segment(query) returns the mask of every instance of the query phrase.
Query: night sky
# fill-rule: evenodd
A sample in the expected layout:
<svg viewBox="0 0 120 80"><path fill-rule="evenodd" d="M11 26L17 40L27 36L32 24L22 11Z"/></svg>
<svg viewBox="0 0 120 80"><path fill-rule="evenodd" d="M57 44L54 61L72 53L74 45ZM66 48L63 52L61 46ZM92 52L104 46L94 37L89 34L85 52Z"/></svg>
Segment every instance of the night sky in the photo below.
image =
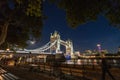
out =
<svg viewBox="0 0 120 80"><path fill-rule="evenodd" d="M50 33L53 33L55 30L59 32L61 36L61 39L65 40L69 39L73 41L74 50L77 51L75 50L82 52L87 49L91 49L92 50L97 49L97 46L96 46L98 43L101 44L102 49L106 49L110 52L117 52L118 46L120 46L120 29L114 27L108 24L110 23L108 21L104 16L100 15L99 15L97 20L95 21L90 21L85 24L81 24L81 25L74 29L67 25L67 22L65 18L65 14L64 10L57 8L56 5L50 4L47 3L49 2L45 2L44 5L44 14L48 17L45 21L44 19L44 25L41 40L35 44L30 46L30 47L35 48L39 47L49 42Z"/></svg>

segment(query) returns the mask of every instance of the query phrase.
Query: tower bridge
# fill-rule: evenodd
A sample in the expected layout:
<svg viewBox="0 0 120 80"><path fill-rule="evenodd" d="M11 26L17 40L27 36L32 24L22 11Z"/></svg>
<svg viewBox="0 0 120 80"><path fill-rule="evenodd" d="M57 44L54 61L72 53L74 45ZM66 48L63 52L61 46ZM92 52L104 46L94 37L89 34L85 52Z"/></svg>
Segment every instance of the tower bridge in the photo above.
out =
<svg viewBox="0 0 120 80"><path fill-rule="evenodd" d="M58 32L56 30L53 34L52 32L50 36L50 41L48 43L41 47L35 49L29 50L25 49L25 51L28 51L33 53L37 52L45 54L43 53L47 54L46 53L52 54L61 53L62 52L60 48L61 48L61 46L62 44L65 48L65 55L70 55L72 57L74 55L73 52L73 44L71 40L65 40L67 41L62 40Z"/></svg>

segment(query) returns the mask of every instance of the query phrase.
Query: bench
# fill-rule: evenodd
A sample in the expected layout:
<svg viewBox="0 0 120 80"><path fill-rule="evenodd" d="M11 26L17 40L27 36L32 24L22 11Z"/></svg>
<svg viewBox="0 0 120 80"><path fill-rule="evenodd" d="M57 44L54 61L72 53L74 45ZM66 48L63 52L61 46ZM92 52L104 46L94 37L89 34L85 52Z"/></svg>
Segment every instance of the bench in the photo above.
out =
<svg viewBox="0 0 120 80"><path fill-rule="evenodd" d="M21 79L16 76L8 72L1 68L0 69L0 80L19 80Z"/></svg>

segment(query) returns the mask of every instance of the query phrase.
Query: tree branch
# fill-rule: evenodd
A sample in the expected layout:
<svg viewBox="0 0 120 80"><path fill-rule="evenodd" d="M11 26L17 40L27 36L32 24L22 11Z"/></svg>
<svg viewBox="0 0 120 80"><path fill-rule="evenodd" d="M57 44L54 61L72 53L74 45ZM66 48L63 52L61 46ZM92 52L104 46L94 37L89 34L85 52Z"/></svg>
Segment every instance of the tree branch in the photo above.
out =
<svg viewBox="0 0 120 80"><path fill-rule="evenodd" d="M4 26L3 24L1 28L0 41L0 45L4 43L7 35L7 32L9 23L7 21L5 24L4 22Z"/></svg>

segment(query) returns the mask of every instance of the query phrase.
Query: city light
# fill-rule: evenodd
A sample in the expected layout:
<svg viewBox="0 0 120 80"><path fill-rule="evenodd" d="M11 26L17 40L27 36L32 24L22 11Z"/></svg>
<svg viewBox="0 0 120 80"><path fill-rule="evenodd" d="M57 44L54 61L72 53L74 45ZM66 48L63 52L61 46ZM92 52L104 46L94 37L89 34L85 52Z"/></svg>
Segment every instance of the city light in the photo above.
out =
<svg viewBox="0 0 120 80"><path fill-rule="evenodd" d="M98 44L97 43L98 51L101 52L101 46L102 45Z"/></svg>
<svg viewBox="0 0 120 80"><path fill-rule="evenodd" d="M97 43L97 47L100 47L102 45L98 44Z"/></svg>
<svg viewBox="0 0 120 80"><path fill-rule="evenodd" d="M8 48L5 50L9 51L11 49Z"/></svg>

